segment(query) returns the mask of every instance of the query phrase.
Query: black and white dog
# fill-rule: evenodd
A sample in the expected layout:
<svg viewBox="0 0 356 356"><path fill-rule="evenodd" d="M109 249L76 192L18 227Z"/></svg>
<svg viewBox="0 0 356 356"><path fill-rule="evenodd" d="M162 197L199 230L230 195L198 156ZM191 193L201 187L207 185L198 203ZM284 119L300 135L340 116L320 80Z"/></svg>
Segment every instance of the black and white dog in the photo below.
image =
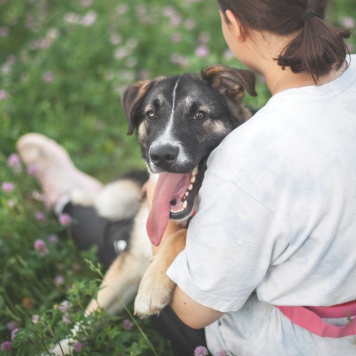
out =
<svg viewBox="0 0 356 356"><path fill-rule="evenodd" d="M152 203L152 208L147 221L147 232L152 243L158 247L169 219L179 220L186 224L194 209L197 195L202 183L207 159L210 153L223 139L228 133L251 117L252 111L241 102L245 90L252 95L256 95L254 88L254 75L249 71L241 70L215 65L201 71L200 75L187 74L137 83L126 90L123 95L122 104L129 122L129 135L136 129L138 140L141 145L143 156L150 171L159 175ZM141 282L135 302L135 313L143 318L156 313L169 303L174 284L164 273L176 256L185 247L185 230L183 229L166 240L146 272Z"/></svg>
<svg viewBox="0 0 356 356"><path fill-rule="evenodd" d="M165 272L175 257L185 246L185 228L167 238L152 262L151 241L155 246L159 245L169 219L179 220L184 228L195 209L197 194L202 183L207 159L210 153L223 139L227 134L250 118L254 112L242 102L245 90L251 95L256 95L254 87L255 79L252 72L218 65L213 65L203 70L198 74L186 74L140 81L127 88L122 95L122 103L128 122L128 134L133 134L135 130L142 149L143 157L152 175L158 176L151 212L148 212L146 201L142 201L134 211L134 224L127 249L117 257L108 270L101 285L97 299L91 301L86 310L87 315L100 307L111 313L115 313L123 309L123 305L129 304L137 293L135 304L135 313L141 317L157 314L169 303L174 286L173 282L166 276ZM120 196L120 188L114 184L105 191L106 196ZM96 206L101 213L110 206L118 205L99 198L100 204ZM126 198L125 205L121 208L124 212L128 207ZM61 346L68 347L68 339ZM140 187L136 186L138 197ZM137 200L132 200L132 204L137 204ZM109 212L118 218L118 214Z"/></svg>

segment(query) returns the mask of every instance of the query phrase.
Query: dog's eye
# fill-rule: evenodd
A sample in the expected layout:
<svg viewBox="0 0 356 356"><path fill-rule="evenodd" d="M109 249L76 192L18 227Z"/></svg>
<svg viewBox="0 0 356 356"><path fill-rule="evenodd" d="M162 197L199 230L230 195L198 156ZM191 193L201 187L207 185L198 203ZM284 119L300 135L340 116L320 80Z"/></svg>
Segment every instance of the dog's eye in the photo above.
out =
<svg viewBox="0 0 356 356"><path fill-rule="evenodd" d="M202 111L198 111L194 116L194 119L201 120L202 120L206 117L206 113Z"/></svg>
<svg viewBox="0 0 356 356"><path fill-rule="evenodd" d="M151 120L152 120L156 119L156 115L154 111L150 111L146 112L146 117Z"/></svg>

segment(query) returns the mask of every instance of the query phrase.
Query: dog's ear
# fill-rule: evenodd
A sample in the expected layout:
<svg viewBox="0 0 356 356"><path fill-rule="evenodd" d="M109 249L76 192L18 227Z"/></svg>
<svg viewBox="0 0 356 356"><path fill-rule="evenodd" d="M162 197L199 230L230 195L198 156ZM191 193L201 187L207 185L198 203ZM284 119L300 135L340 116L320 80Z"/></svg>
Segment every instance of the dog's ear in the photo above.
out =
<svg viewBox="0 0 356 356"><path fill-rule="evenodd" d="M255 90L255 78L254 73L248 70L237 69L220 65L213 65L207 68L206 68L201 71L201 76L203 80L207 81L209 85L210 85L219 91L223 95L232 99L238 99L239 102L243 98L245 89L251 96L256 96L257 94Z"/></svg>
<svg viewBox="0 0 356 356"><path fill-rule="evenodd" d="M144 97L148 92L153 85L153 81L147 80L142 80L126 88L122 94L121 103L128 121L128 130L127 134L130 135L134 132L137 122L135 122L135 112L139 104Z"/></svg>

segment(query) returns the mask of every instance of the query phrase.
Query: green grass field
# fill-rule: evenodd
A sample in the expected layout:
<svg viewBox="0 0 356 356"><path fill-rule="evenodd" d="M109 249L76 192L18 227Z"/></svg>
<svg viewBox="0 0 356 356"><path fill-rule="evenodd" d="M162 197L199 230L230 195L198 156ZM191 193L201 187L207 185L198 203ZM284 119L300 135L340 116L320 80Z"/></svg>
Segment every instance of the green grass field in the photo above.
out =
<svg viewBox="0 0 356 356"><path fill-rule="evenodd" d="M21 164L15 164L15 141L26 132L39 132L53 138L67 149L78 168L105 182L132 168L144 167L135 137L126 135L127 123L120 105L120 97L124 88L138 80L158 76L200 71L203 67L218 63L230 66L241 67L228 50L222 36L219 15L215 1L193 0L152 1L132 0L0 0L0 159L1 163L0 178L0 301L0 355L34 355L47 352L49 346L67 335L75 322L83 319L83 312L88 301L97 290L103 270L97 263L94 251L78 251L71 240L66 226L61 225L40 203L33 199L33 193L39 189L34 179ZM79 332L83 355L171 355L170 345L155 334L148 321L143 322L132 317L130 305L128 311L112 318L101 312L83 321L89 333ZM330 7L330 18L337 26L354 28L356 19L356 4L354 0L335 0ZM245 98L248 103L257 108L265 104L269 95L262 78L257 78L258 98ZM351 52L356 51L356 39L354 34L348 42Z"/></svg>

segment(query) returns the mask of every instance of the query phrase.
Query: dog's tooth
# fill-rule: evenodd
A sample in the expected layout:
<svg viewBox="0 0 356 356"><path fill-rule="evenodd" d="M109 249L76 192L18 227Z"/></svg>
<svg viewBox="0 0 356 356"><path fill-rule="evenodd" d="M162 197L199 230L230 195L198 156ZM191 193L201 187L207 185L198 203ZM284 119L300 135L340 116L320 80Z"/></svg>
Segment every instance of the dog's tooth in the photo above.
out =
<svg viewBox="0 0 356 356"><path fill-rule="evenodd" d="M191 178L191 181L189 181L193 184L194 184L196 180L196 176L193 175Z"/></svg>
<svg viewBox="0 0 356 356"><path fill-rule="evenodd" d="M190 192L193 188L193 184L190 184L188 188L188 189Z"/></svg>
<svg viewBox="0 0 356 356"><path fill-rule="evenodd" d="M182 208L178 209L171 208L170 211L173 213L179 213L183 211L187 208L188 204L189 203L185 200L181 200L183 201L183 205Z"/></svg>
<svg viewBox="0 0 356 356"><path fill-rule="evenodd" d="M187 197L188 197L190 193L188 192L190 191L186 191L184 196Z"/></svg>
<svg viewBox="0 0 356 356"><path fill-rule="evenodd" d="M198 167L195 167L192 172L192 175L195 176L198 174Z"/></svg>

